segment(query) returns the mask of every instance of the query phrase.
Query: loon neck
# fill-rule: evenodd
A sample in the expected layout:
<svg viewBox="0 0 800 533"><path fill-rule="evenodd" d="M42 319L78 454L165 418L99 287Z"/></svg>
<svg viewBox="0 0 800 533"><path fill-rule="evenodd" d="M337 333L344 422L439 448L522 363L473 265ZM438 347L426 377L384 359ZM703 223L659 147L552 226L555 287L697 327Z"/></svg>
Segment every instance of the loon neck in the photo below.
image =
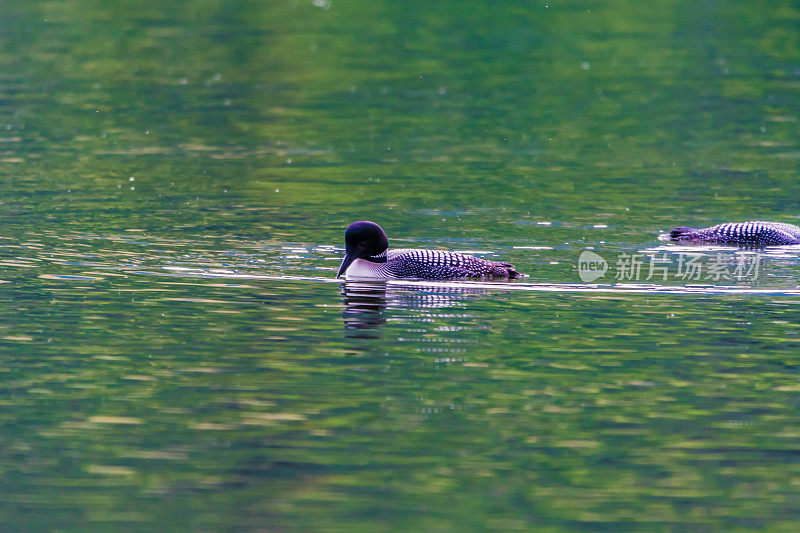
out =
<svg viewBox="0 0 800 533"><path fill-rule="evenodd" d="M374 256L363 257L364 260L374 263L383 263L387 262L387 254L388 250L384 250L381 254Z"/></svg>

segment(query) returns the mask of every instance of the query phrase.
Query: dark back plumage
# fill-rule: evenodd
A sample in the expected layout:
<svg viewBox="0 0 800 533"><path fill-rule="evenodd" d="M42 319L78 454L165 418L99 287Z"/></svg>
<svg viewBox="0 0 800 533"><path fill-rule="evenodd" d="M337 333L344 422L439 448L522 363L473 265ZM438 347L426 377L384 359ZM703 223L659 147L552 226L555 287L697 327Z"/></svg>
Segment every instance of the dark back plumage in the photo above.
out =
<svg viewBox="0 0 800 533"><path fill-rule="evenodd" d="M399 278L411 277L415 278L438 279L471 278L489 279L493 278L514 279L521 276L510 263L495 262L462 253L438 250L416 249L401 249L399 250L390 250L387 255L387 268L392 275Z"/></svg>
<svg viewBox="0 0 800 533"><path fill-rule="evenodd" d="M758 247L800 244L800 228L791 224L760 221L752 221L739 223L727 223L701 229L696 229L685 227L674 228L670 233L671 240L681 242L708 243L750 247Z"/></svg>

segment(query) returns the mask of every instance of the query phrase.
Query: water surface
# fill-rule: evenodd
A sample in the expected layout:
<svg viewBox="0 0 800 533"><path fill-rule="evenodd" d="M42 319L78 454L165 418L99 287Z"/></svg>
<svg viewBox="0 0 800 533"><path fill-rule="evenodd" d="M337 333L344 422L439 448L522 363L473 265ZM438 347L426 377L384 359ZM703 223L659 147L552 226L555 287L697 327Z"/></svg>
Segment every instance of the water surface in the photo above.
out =
<svg viewBox="0 0 800 533"><path fill-rule="evenodd" d="M0 7L0 373L0 523L8 530L466 530L794 529L800 517L799 343L800 251L792 247L763 251L676 247L657 238L670 227L758 219L797 223L800 54L795 3L662 2L639 11L626 2L480 3L291 1L281 2L13 2ZM335 280L347 224L361 218L381 223L394 246L462 250L512 262L530 277L510 283L347 283ZM578 258L587 248L608 261L608 273L589 284L579 277ZM758 275L727 279L705 274L757 260ZM618 276L624 257L643 260L641 276ZM696 257L704 272L699 278L680 277L682 261ZM665 276L648 276L652 258L664 259Z"/></svg>

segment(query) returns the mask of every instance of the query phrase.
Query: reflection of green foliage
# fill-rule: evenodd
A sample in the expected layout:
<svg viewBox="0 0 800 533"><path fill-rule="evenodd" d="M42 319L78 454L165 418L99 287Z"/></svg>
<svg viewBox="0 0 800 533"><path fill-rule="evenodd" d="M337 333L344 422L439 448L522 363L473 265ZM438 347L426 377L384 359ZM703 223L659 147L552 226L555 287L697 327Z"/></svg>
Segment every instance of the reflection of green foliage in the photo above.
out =
<svg viewBox="0 0 800 533"><path fill-rule="evenodd" d="M796 7L787 1L758 6L664 1L639 11L625 2L492 5L478 2L463 4L337 2L322 10L308 2L95 2L12 2L7 9L0 60L15 77L7 90L12 105L1 116L25 141L5 152L6 158L24 162L29 176L41 168L49 177L66 167L107 191L135 172L160 194L178 199L213 198L223 190L235 190L239 199L288 209L309 202L326 208L337 229L358 210L376 218L389 203L403 211L419 208L463 211L478 207L511 209L494 220L531 217L568 221L587 215L595 223L621 216L627 224L669 225L676 219L794 215L785 199L795 195L796 69L800 59L795 36ZM162 205L170 213L180 203Z"/></svg>
<svg viewBox="0 0 800 533"><path fill-rule="evenodd" d="M48 502L49 512L32 517L17 511L8 523L64 526L78 516L91 522L213 526L224 521L228 527L279 525L300 529L323 528L332 521L347 521L359 529L451 529L488 524L608 527L623 524L730 527L743 523L775 524L775 515L793 519L794 450L800 437L796 429L794 325L786 322L792 302L698 297L595 297L468 295L428 292L427 297L444 307L376 309L392 319L371 337L342 337L342 316L335 310L340 298L326 286L290 283L282 287L226 286L207 281L167 278L93 282L94 291L126 295L84 310L85 289L47 280L39 290L56 296L51 315L32 314L24 330L32 339L3 340L6 369L2 492ZM427 295L406 291L387 296L424 302ZM82 339L71 347L58 339Z"/></svg>

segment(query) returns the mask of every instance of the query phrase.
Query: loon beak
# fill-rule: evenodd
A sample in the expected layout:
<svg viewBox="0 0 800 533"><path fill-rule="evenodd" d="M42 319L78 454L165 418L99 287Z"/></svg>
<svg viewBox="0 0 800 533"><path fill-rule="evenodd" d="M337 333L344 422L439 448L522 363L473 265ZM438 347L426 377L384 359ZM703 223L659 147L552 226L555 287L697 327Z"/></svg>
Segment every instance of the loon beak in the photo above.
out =
<svg viewBox="0 0 800 533"><path fill-rule="evenodd" d="M365 247L361 244L357 245L353 245L346 247L346 251L345 256L341 264L338 272L336 277L338 278L345 272L352 262L359 258L363 254Z"/></svg>
<svg viewBox="0 0 800 533"><path fill-rule="evenodd" d="M349 266L349 265L358 257L350 254L346 254L342 262L336 277L339 278L346 270Z"/></svg>

